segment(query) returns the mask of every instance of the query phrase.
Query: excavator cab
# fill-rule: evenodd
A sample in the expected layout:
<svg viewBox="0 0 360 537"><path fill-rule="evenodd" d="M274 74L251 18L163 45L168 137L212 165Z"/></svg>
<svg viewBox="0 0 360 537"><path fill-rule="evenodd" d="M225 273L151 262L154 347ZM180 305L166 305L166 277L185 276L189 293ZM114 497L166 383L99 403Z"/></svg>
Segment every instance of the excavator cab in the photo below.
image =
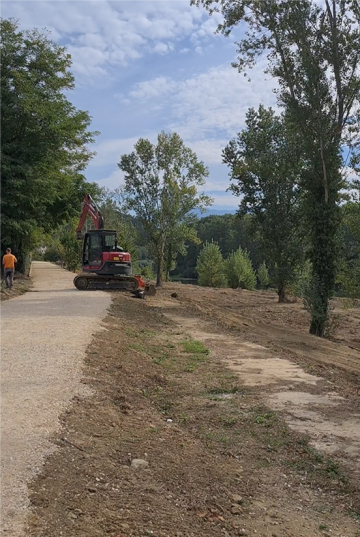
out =
<svg viewBox="0 0 360 537"><path fill-rule="evenodd" d="M131 274L131 258L129 253L123 251L123 248L119 247L117 243L117 238L116 231L100 229L101 230L93 230L89 231L85 234L83 246L82 268L84 272L89 272L106 275L113 274L120 274L127 275Z"/></svg>

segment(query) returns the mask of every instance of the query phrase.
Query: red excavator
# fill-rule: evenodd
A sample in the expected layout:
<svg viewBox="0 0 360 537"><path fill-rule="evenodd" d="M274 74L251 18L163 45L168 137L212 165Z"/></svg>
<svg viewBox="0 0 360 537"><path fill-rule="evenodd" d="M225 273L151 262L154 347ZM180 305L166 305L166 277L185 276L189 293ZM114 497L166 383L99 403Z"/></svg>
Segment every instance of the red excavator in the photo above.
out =
<svg viewBox="0 0 360 537"><path fill-rule="evenodd" d="M118 245L116 230L104 230L104 220L99 210L90 195L86 193L82 206L81 214L76 232L77 239L83 240L82 263L82 273L74 277L74 284L78 290L95 289L114 289L132 292L136 297L143 298L147 295L153 296L156 292L155 287L145 282L140 275L132 275L131 255ZM95 230L87 231L83 238L82 231L86 218L89 214L95 225Z"/></svg>

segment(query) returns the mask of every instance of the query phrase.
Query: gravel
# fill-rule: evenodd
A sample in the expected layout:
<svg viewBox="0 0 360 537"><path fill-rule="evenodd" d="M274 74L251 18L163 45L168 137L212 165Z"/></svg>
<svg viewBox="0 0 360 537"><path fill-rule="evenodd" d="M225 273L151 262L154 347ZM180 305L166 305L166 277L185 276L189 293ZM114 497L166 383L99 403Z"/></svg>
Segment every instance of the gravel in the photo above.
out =
<svg viewBox="0 0 360 537"><path fill-rule="evenodd" d="M53 264L33 261L31 273L34 284L32 291L2 304L1 329L1 455L2 492L1 515L3 536L20 537L24 535L24 524L29 508L27 484L41 469L46 457L57 448L51 441L51 436L59 426L59 417L75 395L91 395L80 382L85 351L94 334L100 327L111 301L110 295L100 291L79 292L72 284L75 275Z"/></svg>

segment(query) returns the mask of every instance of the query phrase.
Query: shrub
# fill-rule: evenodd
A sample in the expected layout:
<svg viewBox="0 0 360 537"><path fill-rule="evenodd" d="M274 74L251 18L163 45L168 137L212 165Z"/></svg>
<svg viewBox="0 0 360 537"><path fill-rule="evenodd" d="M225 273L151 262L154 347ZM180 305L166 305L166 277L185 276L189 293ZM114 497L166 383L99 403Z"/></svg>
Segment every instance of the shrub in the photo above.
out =
<svg viewBox="0 0 360 537"><path fill-rule="evenodd" d="M257 272L257 276L260 288L264 289L268 287L270 283L270 279L268 270L265 262L264 262L260 264L260 265Z"/></svg>
<svg viewBox="0 0 360 537"><path fill-rule="evenodd" d="M311 289L311 279L312 281L311 272L312 268L311 263L308 259L302 266L295 269L294 274L293 280L289 286L289 291L295 296L301 298L309 297L312 293Z"/></svg>
<svg viewBox="0 0 360 537"><path fill-rule="evenodd" d="M199 285L213 287L226 287L226 282L225 267L223 258L219 247L217 243L213 242L210 243L206 242L198 257L196 268L199 276L198 281Z"/></svg>
<svg viewBox="0 0 360 537"><path fill-rule="evenodd" d="M251 262L248 252L240 248L231 254L226 261L226 272L229 285L233 288L237 288L239 287L250 290L254 290L256 286L256 275Z"/></svg>

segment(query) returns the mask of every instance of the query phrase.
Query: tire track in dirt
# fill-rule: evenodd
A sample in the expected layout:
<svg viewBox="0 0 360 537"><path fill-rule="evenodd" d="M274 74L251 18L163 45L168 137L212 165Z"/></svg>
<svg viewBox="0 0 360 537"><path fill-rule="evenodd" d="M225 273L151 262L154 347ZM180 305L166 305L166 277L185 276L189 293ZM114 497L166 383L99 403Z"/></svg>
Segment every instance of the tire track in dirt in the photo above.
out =
<svg viewBox="0 0 360 537"><path fill-rule="evenodd" d="M200 300L195 293L190 293L186 290L181 289L181 294L178 298L179 303L189 310L191 309L195 312L218 323L225 328L238 330L242 328L242 332L254 334L261 343L266 345L273 344L300 357L304 357L325 365L333 365L360 376L360 352L345 345L339 344L298 331L290 327L284 327L273 324L264 324L253 315L243 314L239 312L234 312L224 306L220 295L218 300L207 296ZM241 294L238 300L241 304Z"/></svg>

